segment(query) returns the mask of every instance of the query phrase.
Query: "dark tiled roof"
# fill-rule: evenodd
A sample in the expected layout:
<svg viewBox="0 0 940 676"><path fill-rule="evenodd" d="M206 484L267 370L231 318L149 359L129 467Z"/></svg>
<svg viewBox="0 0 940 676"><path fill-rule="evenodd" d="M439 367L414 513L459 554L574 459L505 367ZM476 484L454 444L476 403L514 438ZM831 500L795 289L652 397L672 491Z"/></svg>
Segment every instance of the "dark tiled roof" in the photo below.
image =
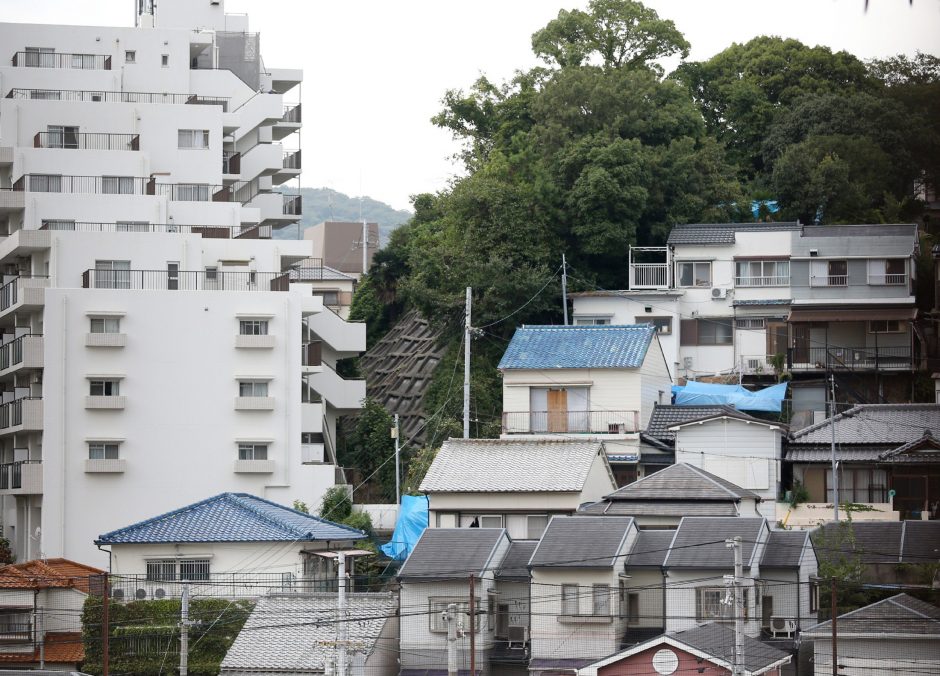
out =
<svg viewBox="0 0 940 676"><path fill-rule="evenodd" d="M616 558L620 553L627 535L634 526L631 517L553 516L530 560L529 566L537 567L609 568L613 566Z"/></svg>
<svg viewBox="0 0 940 676"><path fill-rule="evenodd" d="M528 580L530 576L527 566L535 549L538 544L538 540L516 540L511 543L509 550L500 564L495 574L497 579L506 580Z"/></svg>
<svg viewBox="0 0 940 676"><path fill-rule="evenodd" d="M936 437L940 437L940 404L865 404L855 406L835 417L836 443L854 446L862 444L877 444L897 446L921 439L927 429ZM833 417L792 433L789 445L816 444L823 445L831 443L831 424Z"/></svg>
<svg viewBox="0 0 940 676"><path fill-rule="evenodd" d="M675 531L671 530L646 530L639 532L626 563L627 567L661 567L668 553Z"/></svg>
<svg viewBox="0 0 940 676"><path fill-rule="evenodd" d="M789 462L831 462L831 445L813 445L799 446L790 442L786 448L785 459ZM878 462L882 454L887 448L883 445L873 445L864 446L853 446L837 445L836 452L837 460L844 462Z"/></svg>
<svg viewBox="0 0 940 676"><path fill-rule="evenodd" d="M862 564L895 563L940 563L940 521L909 521L896 522L859 522L845 525L832 523L825 524L812 534L814 545L821 558L826 556L831 548L846 554L857 553Z"/></svg>
<svg viewBox="0 0 940 676"><path fill-rule="evenodd" d="M422 534L398 575L399 579L418 578L441 579L466 578L472 571L481 574L494 564L492 558L500 541L505 537L505 529L473 528L428 528Z"/></svg>
<svg viewBox="0 0 940 676"><path fill-rule="evenodd" d="M673 443L675 439L675 432L669 430L669 428L679 423L702 418L712 415L724 413L738 413L733 407L720 405L710 406L683 406L655 404L644 434L662 442Z"/></svg>
<svg viewBox="0 0 940 676"><path fill-rule="evenodd" d="M805 238L820 237L851 238L860 237L894 237L901 236L915 238L917 231L917 224L840 224L838 225L807 225L803 227L801 237Z"/></svg>
<svg viewBox="0 0 940 676"><path fill-rule="evenodd" d="M906 563L940 563L940 521L922 521L909 520L903 522L903 538L902 561Z"/></svg>
<svg viewBox="0 0 940 676"><path fill-rule="evenodd" d="M798 230L800 227L798 223L781 222L783 223L735 223L713 224L682 224L674 226L668 237L668 244L705 245L726 245L735 243L735 233L745 231L765 231Z"/></svg>
<svg viewBox="0 0 940 676"><path fill-rule="evenodd" d="M517 329L498 366L500 370L523 369L588 368L637 368L641 366L655 334L655 328L648 324L619 326L524 326Z"/></svg>
<svg viewBox="0 0 940 676"><path fill-rule="evenodd" d="M766 527L764 518L728 517L686 517L680 523L671 550L663 564L668 568L733 569L734 559L732 550L726 546L725 540L738 536L742 536L742 549L744 568L750 567L756 542L760 539L761 531Z"/></svg>
<svg viewBox="0 0 940 676"><path fill-rule="evenodd" d="M579 509L578 514L604 514L610 516L659 516L680 518L684 516L738 516L738 511L734 502L709 501L696 503L687 501L681 502L657 501L644 502L638 501L621 501L601 501L584 506Z"/></svg>
<svg viewBox="0 0 940 676"><path fill-rule="evenodd" d="M884 633L940 636L940 609L903 593L839 616L838 623L838 631L840 635L857 633L872 634ZM831 637L831 622L827 621L805 630L804 636L823 638Z"/></svg>
<svg viewBox="0 0 940 676"><path fill-rule="evenodd" d="M805 531L772 531L769 535L761 560L761 568L799 568L804 547L807 543L810 534Z"/></svg>
<svg viewBox="0 0 940 676"><path fill-rule="evenodd" d="M667 467L621 488L605 497L605 501L644 501L659 500L670 502L685 500L706 501L724 501L735 502L743 498L759 500L759 496L724 479L687 463L679 463Z"/></svg>
<svg viewBox="0 0 940 676"><path fill-rule="evenodd" d="M671 638L728 663L733 662L735 641L733 628L719 623L709 623L683 631L670 634ZM788 654L756 639L745 636L743 641L744 663L745 668L752 673L760 671L771 665L787 658Z"/></svg>
<svg viewBox="0 0 940 676"><path fill-rule="evenodd" d="M672 427L679 427L690 424L703 422L720 418L726 418L743 421L750 423L758 423L768 427L775 427L784 430L788 429L786 425L782 423L763 420L752 416L737 410L732 409L731 411L707 414L698 418L694 418L676 423Z"/></svg>

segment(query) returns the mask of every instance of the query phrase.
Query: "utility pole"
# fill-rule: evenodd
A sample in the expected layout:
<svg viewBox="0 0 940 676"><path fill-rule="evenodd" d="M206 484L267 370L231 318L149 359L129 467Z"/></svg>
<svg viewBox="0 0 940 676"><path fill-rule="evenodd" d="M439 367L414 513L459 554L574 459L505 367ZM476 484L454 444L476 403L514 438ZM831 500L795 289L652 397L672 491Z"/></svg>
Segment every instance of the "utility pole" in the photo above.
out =
<svg viewBox="0 0 940 676"><path fill-rule="evenodd" d="M469 594L470 638L469 642L470 646L470 676L475 676L476 658L476 638L477 622L475 602L475 578L473 573L470 573L469 580Z"/></svg>
<svg viewBox="0 0 940 676"><path fill-rule="evenodd" d="M396 504L400 505L401 500L400 479L400 454L399 439L400 435L399 420L399 414L395 412L394 419L394 427L391 432L395 442L395 474L396 496Z"/></svg>
<svg viewBox="0 0 940 676"><path fill-rule="evenodd" d="M741 545L742 539L739 535L725 541L727 547L733 550L734 560L733 602L734 638L734 655L732 676L744 676L745 672L744 653L743 647L744 639L744 610L742 601L743 597L741 590L741 581L743 577L743 555Z"/></svg>
<svg viewBox="0 0 940 676"><path fill-rule="evenodd" d="M833 676L839 676L837 641L837 618L838 614L837 605L837 581L834 576L831 580L831 621L832 633L831 637L832 649L832 672Z"/></svg>
<svg viewBox="0 0 940 676"><path fill-rule="evenodd" d="M564 325L567 326L569 322L568 321L567 294L567 275L566 270L567 268L565 255L563 252L562 257L562 285L563 309Z"/></svg>
<svg viewBox="0 0 940 676"><path fill-rule="evenodd" d="M368 228L367 221L364 217L362 220L362 276L366 276L368 265ZM361 208L361 199L360 201L360 210Z"/></svg>
<svg viewBox="0 0 940 676"><path fill-rule="evenodd" d="M188 676L189 638L189 603L190 599L189 594L189 581L184 579L181 583L181 616L180 629L181 633L180 640L180 662L179 670L180 676Z"/></svg>
<svg viewBox="0 0 940 676"><path fill-rule="evenodd" d="M457 641L457 624L456 619L457 604L451 603L447 607L443 614L447 627L447 668L448 676L458 676Z"/></svg>
<svg viewBox="0 0 940 676"><path fill-rule="evenodd" d="M834 519L837 524L839 521L839 506L840 498L839 487L838 464L836 456L836 442L835 427L836 407L834 381L834 375L830 372L830 418L831 440L831 456L832 476Z"/></svg>
<svg viewBox="0 0 940 676"><path fill-rule="evenodd" d="M346 622L346 560L344 551L337 552L338 568L338 584L337 641L338 645L337 650L337 676L347 676L346 653L346 635L347 631Z"/></svg>
<svg viewBox="0 0 940 676"><path fill-rule="evenodd" d="M39 607L35 614L35 622L36 630L39 646L39 669L41 670L45 669L45 636L44 619L45 607Z"/></svg>
<svg viewBox="0 0 940 676"><path fill-rule="evenodd" d="M465 315L464 358L464 383L463 416L463 439L469 439L470 407L470 351L471 329L471 305L472 301L471 294L472 290L471 287L466 287Z"/></svg>
<svg viewBox="0 0 940 676"><path fill-rule="evenodd" d="M102 619L102 672L103 676L109 676L109 583L109 573L103 573L103 596Z"/></svg>

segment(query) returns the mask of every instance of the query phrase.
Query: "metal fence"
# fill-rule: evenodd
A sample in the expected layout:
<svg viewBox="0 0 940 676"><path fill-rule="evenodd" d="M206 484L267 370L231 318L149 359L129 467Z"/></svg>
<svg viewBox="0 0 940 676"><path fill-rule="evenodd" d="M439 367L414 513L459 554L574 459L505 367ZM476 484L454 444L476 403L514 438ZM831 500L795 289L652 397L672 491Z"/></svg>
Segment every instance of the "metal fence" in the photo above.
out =
<svg viewBox="0 0 940 676"><path fill-rule="evenodd" d="M226 271L140 270L111 270L89 269L82 274L82 288L133 290L228 291L281 291L281 279L287 279L287 273L244 271Z"/></svg>
<svg viewBox="0 0 940 676"><path fill-rule="evenodd" d="M112 70L112 59L111 55L81 53L42 52L35 51L20 51L14 53L11 61L12 67L64 68L71 69Z"/></svg>
<svg viewBox="0 0 940 676"><path fill-rule="evenodd" d="M20 99L51 100L79 102L107 102L152 104L220 105L226 112L230 99L226 97L212 97L184 94L157 92L131 92L119 91L40 89L13 88L8 93L6 98Z"/></svg>
<svg viewBox="0 0 940 676"><path fill-rule="evenodd" d="M66 130L62 131L38 132L34 137L34 148L41 148L99 150L122 150L139 151L139 134L107 133L79 133Z"/></svg>
<svg viewBox="0 0 940 676"><path fill-rule="evenodd" d="M840 347L830 346L824 347L789 348L787 352L787 367L791 370L875 370L885 368L908 369L913 367L913 358L910 346L860 347Z"/></svg>
<svg viewBox="0 0 940 676"><path fill-rule="evenodd" d="M506 434L561 433L574 434L621 434L637 432L639 428L639 411L537 411L503 412L502 431Z"/></svg>

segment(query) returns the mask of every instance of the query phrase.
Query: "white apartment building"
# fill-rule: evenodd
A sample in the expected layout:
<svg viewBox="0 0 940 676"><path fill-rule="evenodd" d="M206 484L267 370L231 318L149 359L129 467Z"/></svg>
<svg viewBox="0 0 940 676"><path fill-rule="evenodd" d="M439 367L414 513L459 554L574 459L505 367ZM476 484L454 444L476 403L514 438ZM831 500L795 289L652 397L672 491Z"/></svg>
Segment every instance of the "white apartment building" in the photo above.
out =
<svg viewBox="0 0 940 676"><path fill-rule="evenodd" d="M311 242L271 239L272 230L298 223L301 197L284 189L300 173L299 130L299 93L302 71L264 67L260 60L259 36L248 32L247 16L225 14L223 0L135 0L135 28L0 24L0 40L12 58L0 71L0 460L3 535L11 540L19 560L59 556L104 566L108 559L92 545L98 534L221 492L246 492L288 505L298 498L313 506L336 480L334 440L337 416L358 409L365 394L365 381L343 379L335 370L337 360L365 350L365 326L346 322L324 304L322 263L313 259Z"/></svg>

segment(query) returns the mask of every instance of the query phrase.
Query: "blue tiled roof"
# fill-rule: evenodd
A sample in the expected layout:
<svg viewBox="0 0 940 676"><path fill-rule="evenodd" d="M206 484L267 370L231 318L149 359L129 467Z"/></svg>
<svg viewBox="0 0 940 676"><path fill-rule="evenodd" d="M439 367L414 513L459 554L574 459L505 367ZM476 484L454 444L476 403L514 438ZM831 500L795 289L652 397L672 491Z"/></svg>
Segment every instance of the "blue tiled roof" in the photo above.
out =
<svg viewBox="0 0 940 676"><path fill-rule="evenodd" d="M656 330L649 324L617 326L524 326L517 329L499 365L499 369L602 368L636 368L641 366Z"/></svg>
<svg viewBox="0 0 940 676"><path fill-rule="evenodd" d="M337 541L359 539L364 535L361 531L301 512L249 494L241 493L223 493L202 501L102 535L96 540L96 544L219 542Z"/></svg>

